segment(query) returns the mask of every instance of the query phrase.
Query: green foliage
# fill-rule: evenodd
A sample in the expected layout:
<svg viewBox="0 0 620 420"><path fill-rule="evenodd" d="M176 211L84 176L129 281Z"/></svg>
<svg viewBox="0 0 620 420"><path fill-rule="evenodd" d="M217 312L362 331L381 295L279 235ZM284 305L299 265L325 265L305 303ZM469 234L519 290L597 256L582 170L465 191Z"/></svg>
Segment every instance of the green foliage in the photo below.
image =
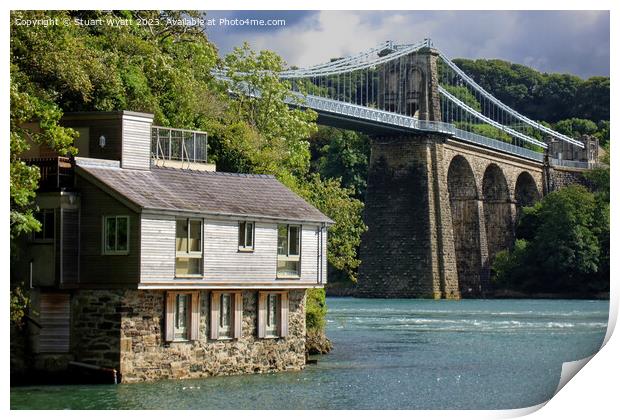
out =
<svg viewBox="0 0 620 420"><path fill-rule="evenodd" d="M74 152L72 144L76 134L74 130L59 126L59 121L62 113L59 107L48 98L37 96L37 90L15 66L11 64L10 107L10 228L11 239L21 234L40 230L40 224L33 216L33 202L39 179L39 167L28 165L19 156L35 145L43 145L62 154ZM31 123L38 120L38 124Z"/></svg>
<svg viewBox="0 0 620 420"><path fill-rule="evenodd" d="M577 118L572 118L557 122L554 126L554 129L561 133L574 138L578 138L583 135L591 135L595 134L599 130L596 124L590 120Z"/></svg>
<svg viewBox="0 0 620 420"><path fill-rule="evenodd" d="M516 239L513 250L503 250L498 252L494 259L492 267L493 281L496 287L502 289L511 289L515 288L522 289L528 289L534 286L536 280L532 278L529 271L529 267L522 265L523 260L527 258L528 254L528 241L521 239Z"/></svg>
<svg viewBox="0 0 620 420"><path fill-rule="evenodd" d="M480 104L470 90L466 86L444 85L443 86L446 90L455 97L467 105L479 112L481 111L481 106Z"/></svg>
<svg viewBox="0 0 620 420"><path fill-rule="evenodd" d="M581 185L572 185L550 194L532 208L524 210L518 224L517 233L519 238L513 250L500 252L493 262L493 279L498 286L528 292L592 293L607 290L609 286L609 205L604 192L591 192Z"/></svg>
<svg viewBox="0 0 620 420"><path fill-rule="evenodd" d="M512 139L510 135L503 131L488 124L481 123L477 124L465 123L457 123L456 126L460 128L466 129L480 135L499 140L509 143L511 143Z"/></svg>
<svg viewBox="0 0 620 420"><path fill-rule="evenodd" d="M609 145L610 137L610 121L600 121L597 125L597 131L593 134L598 138L600 146L604 147Z"/></svg>
<svg viewBox="0 0 620 420"><path fill-rule="evenodd" d="M325 289L308 289L306 296L306 328L308 332L323 331L326 322L325 318L327 313L327 308L325 298Z"/></svg>
<svg viewBox="0 0 620 420"><path fill-rule="evenodd" d="M370 149L369 139L366 135L352 131L323 126L320 126L318 132L310 138L310 142L312 158L311 166L312 170L321 174L325 178L341 178L343 187L352 188L355 192L356 198L363 199L366 190Z"/></svg>
<svg viewBox="0 0 620 420"><path fill-rule="evenodd" d="M278 55L270 51L262 51L255 53L245 43L242 48L235 48L232 53L226 56L224 62L228 69L228 75L232 82L226 84L226 88L233 92L236 99L233 103L233 112L238 115L261 135L255 138L257 142L252 149L256 154L246 156L257 172L275 174L282 178L291 174L297 177L308 173L310 157L308 139L316 130L316 113L310 109L290 108L284 101L289 94L291 84L279 80L277 73L283 70L284 62Z"/></svg>
<svg viewBox="0 0 620 420"><path fill-rule="evenodd" d="M591 182L593 186L593 190L597 193L597 197L606 202L610 202L610 168L608 167L604 168L602 167L591 170L584 174L585 178Z"/></svg>
<svg viewBox="0 0 620 420"><path fill-rule="evenodd" d="M529 67L500 60L480 60L455 59L455 63L479 84L507 105L535 120L554 122L575 117L587 119L594 121L609 120L610 88L610 77L592 77L586 80L567 74L553 74L541 73Z"/></svg>
<svg viewBox="0 0 620 420"><path fill-rule="evenodd" d="M311 174L307 179L296 187L297 192L334 221L334 225L330 228L328 238L328 263L336 269L345 272L349 279L354 282L357 280L357 269L361 262L357 257L357 251L361 241L361 236L367 229L362 219L363 202L353 198L354 190L341 187L340 179L323 179L317 174Z"/></svg>
<svg viewBox="0 0 620 420"><path fill-rule="evenodd" d="M22 285L12 287L10 294L10 319L11 323L19 327L23 326L23 321L24 317L27 313L27 309L30 304L30 297L28 292L22 283Z"/></svg>

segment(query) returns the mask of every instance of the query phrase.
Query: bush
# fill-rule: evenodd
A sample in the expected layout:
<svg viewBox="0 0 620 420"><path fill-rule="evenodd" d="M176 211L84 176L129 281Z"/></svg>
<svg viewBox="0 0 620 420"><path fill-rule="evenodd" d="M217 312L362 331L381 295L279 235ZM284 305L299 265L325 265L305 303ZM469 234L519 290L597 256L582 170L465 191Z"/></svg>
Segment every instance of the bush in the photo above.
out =
<svg viewBox="0 0 620 420"><path fill-rule="evenodd" d="M306 302L306 327L308 332L313 331L323 331L325 327L327 310L325 299L325 290L321 288L322 289L309 289L307 293Z"/></svg>

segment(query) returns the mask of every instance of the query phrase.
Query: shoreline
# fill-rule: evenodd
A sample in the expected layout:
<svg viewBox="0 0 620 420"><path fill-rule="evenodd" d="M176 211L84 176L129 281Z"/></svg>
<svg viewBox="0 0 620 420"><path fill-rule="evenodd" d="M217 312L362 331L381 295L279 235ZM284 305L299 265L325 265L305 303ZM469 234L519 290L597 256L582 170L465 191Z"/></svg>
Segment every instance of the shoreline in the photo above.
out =
<svg viewBox="0 0 620 420"><path fill-rule="evenodd" d="M530 293L526 293L519 291L504 289L492 291L487 296L475 297L464 297L460 300L487 299L491 300L496 299L553 299L582 300L610 300L610 292L603 292L586 294L580 293L548 293L544 292ZM326 297L355 297L355 287L345 286L330 287L329 285L325 287ZM392 299L388 297L376 298L379 299Z"/></svg>

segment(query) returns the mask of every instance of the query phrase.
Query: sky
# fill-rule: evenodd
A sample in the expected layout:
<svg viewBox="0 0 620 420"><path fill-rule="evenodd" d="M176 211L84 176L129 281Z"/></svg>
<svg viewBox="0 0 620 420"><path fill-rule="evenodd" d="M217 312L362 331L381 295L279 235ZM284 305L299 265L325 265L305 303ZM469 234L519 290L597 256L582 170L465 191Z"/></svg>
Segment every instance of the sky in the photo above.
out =
<svg viewBox="0 0 620 420"><path fill-rule="evenodd" d="M544 72L570 73L585 78L592 76L608 76L610 69L610 20L608 11L288 11L206 11L207 18L215 18L216 25L207 27L206 33L223 54L246 41L255 49L270 49L282 56L288 64L303 67L328 61L332 58L346 56L372 47L386 40L393 40L399 43L413 43L430 37L436 47L452 58L498 58L529 66ZM235 19L285 19L285 26L238 26L220 24L220 18Z"/></svg>

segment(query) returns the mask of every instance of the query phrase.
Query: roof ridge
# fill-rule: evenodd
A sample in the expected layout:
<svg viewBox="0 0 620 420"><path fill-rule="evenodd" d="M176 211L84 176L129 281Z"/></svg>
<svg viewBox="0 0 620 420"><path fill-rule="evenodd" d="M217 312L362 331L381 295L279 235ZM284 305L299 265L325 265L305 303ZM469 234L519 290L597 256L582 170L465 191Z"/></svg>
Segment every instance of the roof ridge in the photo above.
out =
<svg viewBox="0 0 620 420"><path fill-rule="evenodd" d="M255 178L272 179L276 179L274 175L268 174L262 174L240 173L231 172L211 171L197 170L189 168L178 168L161 166L151 167L151 171L156 170L163 170L179 172L188 173L193 173L202 174L210 176L225 176L234 177Z"/></svg>

